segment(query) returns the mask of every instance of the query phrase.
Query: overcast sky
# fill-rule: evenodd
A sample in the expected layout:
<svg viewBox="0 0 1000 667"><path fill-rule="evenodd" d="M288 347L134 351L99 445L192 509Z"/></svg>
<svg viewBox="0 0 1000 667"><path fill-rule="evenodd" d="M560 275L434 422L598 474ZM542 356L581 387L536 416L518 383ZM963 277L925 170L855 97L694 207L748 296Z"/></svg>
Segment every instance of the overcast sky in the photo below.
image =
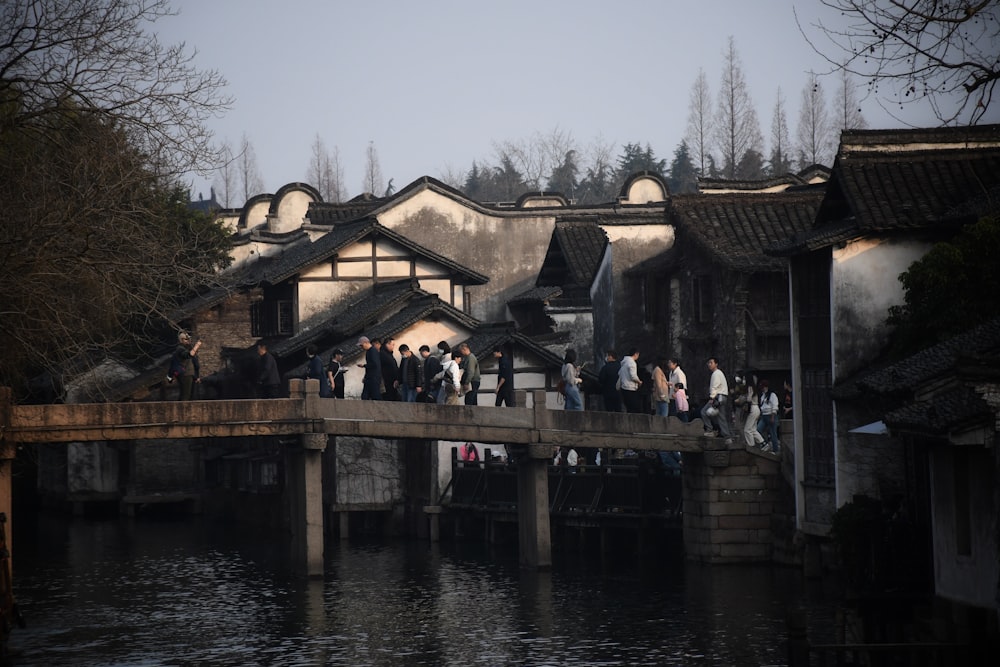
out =
<svg viewBox="0 0 1000 667"><path fill-rule="evenodd" d="M557 128L569 132L583 150L597 139L619 148L627 142L649 143L658 157L669 160L685 134L691 85L703 67L715 98L728 37L733 35L767 145L777 89L782 88L793 141L802 91L808 71L824 72L830 68L800 33L792 8L797 3L800 21L815 42L823 35L809 25L819 16L836 21L816 3L786 0L588 0L412 1L250 0L173 0L181 15L158 22L156 28L164 42L184 41L198 50L197 65L222 72L236 101L231 111L211 124L218 138L238 146L244 132L254 146L266 191L273 192L287 183L306 179L313 140L318 133L329 148L338 147L349 196L361 192L367 144L374 141L384 178L398 189L426 174L437 178L467 171L474 159L495 162L494 141L526 139ZM870 128L896 127L900 124L870 99L861 105ZM913 125L936 125L930 111L906 116ZM193 196L208 195L209 179L195 178ZM831 101L838 82L832 76L822 82Z"/></svg>

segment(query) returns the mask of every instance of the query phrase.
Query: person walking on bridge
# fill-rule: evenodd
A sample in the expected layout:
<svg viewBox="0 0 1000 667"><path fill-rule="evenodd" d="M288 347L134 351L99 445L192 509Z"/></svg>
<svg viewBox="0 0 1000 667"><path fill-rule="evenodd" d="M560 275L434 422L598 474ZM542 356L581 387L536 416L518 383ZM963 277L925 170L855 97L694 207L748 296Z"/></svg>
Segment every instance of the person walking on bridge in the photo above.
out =
<svg viewBox="0 0 1000 667"><path fill-rule="evenodd" d="M260 340L257 344L257 350L259 357L258 387L259 397L267 399L279 397L280 383L280 377L276 361L274 357L268 350L265 340Z"/></svg>
<svg viewBox="0 0 1000 667"><path fill-rule="evenodd" d="M709 392L709 399L703 407L701 413L706 434L710 434L717 429L719 437L730 438L732 434L730 427L731 421L728 382L723 371L719 368L718 359L710 356L706 363L711 374Z"/></svg>
<svg viewBox="0 0 1000 667"><path fill-rule="evenodd" d="M497 407L504 405L511 407L515 407L513 379L513 369L511 361L504 353L502 347L496 346L493 350L493 355L497 362L498 368L498 372L495 405Z"/></svg>
<svg viewBox="0 0 1000 667"><path fill-rule="evenodd" d="M627 413L642 413L642 397L638 394L642 382L638 375L637 361L640 355L638 348L632 347L622 359L619 374L619 381L622 398Z"/></svg>
<svg viewBox="0 0 1000 667"><path fill-rule="evenodd" d="M621 366L615 351L610 349L605 352L605 363L600 369L598 376L598 383L601 389L605 411L618 413L622 412L622 398L619 388L619 373Z"/></svg>
<svg viewBox="0 0 1000 667"><path fill-rule="evenodd" d="M422 402L433 403L437 403L437 397L440 385L433 379L441 369L441 364L437 356L431 354L429 346L425 344L420 346L419 351L423 365L423 389L421 399Z"/></svg>
<svg viewBox="0 0 1000 667"><path fill-rule="evenodd" d="M370 339L365 336L361 336L358 341L358 345L365 353L365 363L357 365L364 370L361 400L381 400L381 392L382 376L379 350L375 348Z"/></svg>
<svg viewBox="0 0 1000 667"><path fill-rule="evenodd" d="M577 356L576 350L572 348L568 348L565 352L563 363L561 370L561 379L563 383L565 400L565 410L576 411L583 411L583 403L579 386L583 380L579 377L580 369L576 366Z"/></svg>
<svg viewBox="0 0 1000 667"><path fill-rule="evenodd" d="M481 382L481 377L478 359L472 351L468 343L462 343L459 347L462 357L462 373L463 371L462 383L464 395L464 403L467 405L478 405L478 393Z"/></svg>

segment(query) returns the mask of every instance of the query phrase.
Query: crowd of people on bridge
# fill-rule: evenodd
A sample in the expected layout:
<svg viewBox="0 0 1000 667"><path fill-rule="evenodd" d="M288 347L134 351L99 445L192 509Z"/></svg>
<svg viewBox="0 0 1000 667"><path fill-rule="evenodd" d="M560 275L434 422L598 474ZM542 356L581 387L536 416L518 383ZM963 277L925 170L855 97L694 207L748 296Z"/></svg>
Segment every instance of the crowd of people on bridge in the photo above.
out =
<svg viewBox="0 0 1000 667"><path fill-rule="evenodd" d="M709 376L707 396L699 408L692 409L687 376L678 357L662 357L646 367L639 366L640 350L632 345L620 356L614 349L607 349L595 384L585 385L582 374L587 362L579 363L575 348L566 348L556 389L566 410L583 411L587 402L584 394L592 394L592 405L600 403L604 411L672 416L687 424L694 415L701 418L706 434L731 439L736 431L748 447L758 447L765 451L780 452L779 421L792 418L792 390L786 379L781 397L772 389L768 380L747 371L737 371L731 386L716 356L705 360ZM407 343L396 346L396 339L362 336L356 341L364 360L356 364L362 375L362 400L417 402L456 405L478 405L482 377L478 358L466 342L453 349L446 340L438 342L434 353L426 343L414 352ZM168 368L167 383L178 383L180 400L192 400L193 388L201 382L198 352L203 343L182 330ZM335 348L326 364L312 344L305 349L308 360L305 378L319 380L321 397L345 398L345 376L351 369L344 364L344 350ZM263 339L257 343L257 396L270 399L280 395L281 378L275 358ZM509 353L499 346L492 349L497 371L494 406L515 406L514 373Z"/></svg>

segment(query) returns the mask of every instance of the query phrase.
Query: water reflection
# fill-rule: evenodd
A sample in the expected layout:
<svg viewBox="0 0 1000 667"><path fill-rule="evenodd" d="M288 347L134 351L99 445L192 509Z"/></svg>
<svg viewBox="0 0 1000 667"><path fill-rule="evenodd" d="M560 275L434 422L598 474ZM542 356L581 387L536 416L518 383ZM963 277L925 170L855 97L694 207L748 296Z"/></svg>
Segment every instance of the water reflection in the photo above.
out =
<svg viewBox="0 0 1000 667"><path fill-rule="evenodd" d="M12 665L496 665L783 664L784 616L788 605L803 602L812 608L814 624L821 626L833 615L822 591L805 588L796 570L765 567L707 567L686 563L675 553L641 560L626 551L619 557L593 561L577 554L557 554L554 572L520 571L515 553L469 543L433 545L422 542L328 544L327 575L322 581L290 577L284 547L263 533L242 527L221 527L197 521L170 522L90 521L43 517L30 529L17 534L15 588L29 627L11 635Z"/></svg>

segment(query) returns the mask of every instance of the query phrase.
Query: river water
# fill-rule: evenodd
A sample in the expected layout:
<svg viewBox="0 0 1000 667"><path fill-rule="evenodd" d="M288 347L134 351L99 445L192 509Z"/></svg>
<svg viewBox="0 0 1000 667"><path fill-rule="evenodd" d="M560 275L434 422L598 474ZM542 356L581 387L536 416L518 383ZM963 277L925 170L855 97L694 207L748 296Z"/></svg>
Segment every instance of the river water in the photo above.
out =
<svg viewBox="0 0 1000 667"><path fill-rule="evenodd" d="M291 576L285 548L262 530L244 526L221 526L200 518L172 520L86 519L41 515L15 532L15 593L28 627L14 630L10 638L10 664L21 666L289 665L786 665L785 613L791 605L809 609L811 633L821 640L832 625L835 596L819 584L804 581L797 569L766 566L706 566L685 562L678 550L636 556L623 546L610 558L556 552L553 571L541 573L519 570L515 546L499 549L468 542L432 544L420 541L328 541L325 578L309 580Z"/></svg>

